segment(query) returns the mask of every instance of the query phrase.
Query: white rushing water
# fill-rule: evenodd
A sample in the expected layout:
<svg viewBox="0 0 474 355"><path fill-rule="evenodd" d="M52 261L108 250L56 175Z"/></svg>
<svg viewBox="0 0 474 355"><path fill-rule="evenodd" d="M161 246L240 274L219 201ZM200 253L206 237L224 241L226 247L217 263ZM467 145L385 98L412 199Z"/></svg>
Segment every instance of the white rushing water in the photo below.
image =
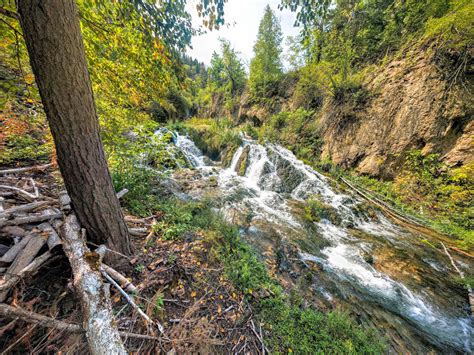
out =
<svg viewBox="0 0 474 355"><path fill-rule="evenodd" d="M330 244L321 249L316 256L302 250L300 254L303 260L318 263L335 283L347 284L365 299L359 300L362 305L366 302L375 303L389 313L396 315L421 332L433 343L445 345L450 349L471 353L472 347L473 327L467 310L439 305L432 296L437 290L426 292L421 288L413 289L414 283L405 284L378 270L364 259L364 255L380 243L389 243L393 247L408 249L412 246L406 240L415 237L392 223L379 212L375 219L355 211L361 202L357 197L338 192L329 185L328 179L296 158L292 152L276 144L261 145L245 139L243 145L235 152L229 168L217 170L217 177L220 190L224 196L234 196L225 206L223 210L224 215L231 216L229 209L250 210L252 219L264 221L285 238L288 231L296 231L301 234L310 233L293 214L289 205L290 200L303 201L315 195L336 210L343 223L336 225L325 218L314 225L322 237ZM177 135L176 144L183 152L193 166L199 169L206 169L206 159L194 144L188 137ZM438 265L443 262L434 260L430 255L427 262L420 261L436 281L444 280L447 276L444 268L432 268L432 264ZM372 237L366 240L361 240L348 229L361 231ZM245 173L241 176L236 172L240 167L242 158L246 158ZM323 295L327 300L334 297L327 290L323 290ZM253 224L249 232L259 229ZM420 248L420 254L425 252Z"/></svg>

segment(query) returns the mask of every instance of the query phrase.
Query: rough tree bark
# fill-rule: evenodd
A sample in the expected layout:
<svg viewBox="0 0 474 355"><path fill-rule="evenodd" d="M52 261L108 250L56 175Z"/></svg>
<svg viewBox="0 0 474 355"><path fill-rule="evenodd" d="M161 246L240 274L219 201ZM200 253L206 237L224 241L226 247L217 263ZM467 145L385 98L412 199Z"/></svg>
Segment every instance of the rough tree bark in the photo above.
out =
<svg viewBox="0 0 474 355"><path fill-rule="evenodd" d="M18 10L33 70L56 147L59 166L76 214L82 226L87 229L90 239L97 244L107 243L110 248L127 255L131 254L129 235L112 183L106 160L104 149L99 133L99 126L77 12L74 0L17 0Z"/></svg>

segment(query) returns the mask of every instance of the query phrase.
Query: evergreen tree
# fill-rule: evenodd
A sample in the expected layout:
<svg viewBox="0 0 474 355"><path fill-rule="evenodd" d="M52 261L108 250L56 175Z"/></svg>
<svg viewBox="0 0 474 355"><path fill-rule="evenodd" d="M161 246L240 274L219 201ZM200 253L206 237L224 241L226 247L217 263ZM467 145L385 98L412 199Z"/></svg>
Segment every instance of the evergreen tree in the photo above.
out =
<svg viewBox="0 0 474 355"><path fill-rule="evenodd" d="M256 99L268 96L270 89L280 77L282 73L282 67L281 56L282 50L281 46L282 38L281 24L268 4L265 9L264 15L260 23L256 43L254 47L254 57L251 62L250 67L249 87L252 96Z"/></svg>

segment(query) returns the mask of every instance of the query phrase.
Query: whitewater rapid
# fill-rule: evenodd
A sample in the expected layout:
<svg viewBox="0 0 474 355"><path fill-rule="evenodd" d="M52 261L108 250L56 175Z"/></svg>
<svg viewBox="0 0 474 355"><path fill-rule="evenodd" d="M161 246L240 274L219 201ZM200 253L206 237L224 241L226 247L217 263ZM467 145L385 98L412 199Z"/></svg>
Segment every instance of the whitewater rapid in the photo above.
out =
<svg viewBox="0 0 474 355"><path fill-rule="evenodd" d="M358 197L337 191L331 186L327 178L296 158L292 152L276 144L260 145L253 141L244 139L243 144L236 150L229 167L225 169L212 167L217 179L220 193L228 198L220 211L232 222L236 212L246 213L251 225L241 229L242 233L255 234L262 222L287 239L295 235L315 238L314 227L318 238L322 238L329 244L316 251L299 250L301 261L316 263L321 269L320 283L313 288L329 301L336 298L353 307L370 319L391 323L392 331L409 343L420 339L420 345L408 345L407 349L417 351L434 349L439 351L469 353L473 351L473 327L467 304L463 304L462 296L445 281L450 275L448 269L442 266L447 263L447 259L420 241L420 236L411 233L390 221L379 211L375 217L360 213L357 208L362 202ZM312 229L308 229L294 214L290 205L292 201L304 201L314 196L334 208L342 222L337 224L325 219L315 222ZM420 273L421 280L389 275L367 262L367 254L382 258L385 250L395 250L402 255L416 255L418 259L403 258L399 260ZM210 168L201 152L187 136L177 135L175 142L195 168L205 170L208 176ZM245 153L246 165L241 177L237 172ZM389 254L396 266L398 256ZM398 331L397 327L405 327L409 330Z"/></svg>

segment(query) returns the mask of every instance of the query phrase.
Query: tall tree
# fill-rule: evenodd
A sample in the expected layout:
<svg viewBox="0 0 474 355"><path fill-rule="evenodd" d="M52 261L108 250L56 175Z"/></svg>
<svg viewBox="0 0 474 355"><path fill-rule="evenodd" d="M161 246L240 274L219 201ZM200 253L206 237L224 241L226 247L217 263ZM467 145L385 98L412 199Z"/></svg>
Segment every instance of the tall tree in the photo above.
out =
<svg viewBox="0 0 474 355"><path fill-rule="evenodd" d="M127 228L112 183L100 135L96 110L87 65L76 5L74 0L18 0L17 5L32 67L56 147L59 165L64 181L81 224L87 229L90 239L97 243L107 243L111 248L124 254L132 254ZM187 0L180 0L159 4L152 0L135 0L128 2L118 2L116 6L122 6L124 21L131 10L139 12L143 20L143 30L152 38L162 35L167 37L166 43L175 48L188 45L193 31L190 25L190 16L184 9ZM211 18L204 24L209 28L214 28L223 23L223 0L203 0L198 6L201 15ZM98 0L97 6L103 5L105 0Z"/></svg>
<svg viewBox="0 0 474 355"><path fill-rule="evenodd" d="M270 87L282 74L282 67L281 56L282 50L281 46L282 40L281 24L268 4L264 10L264 15L260 23L256 42L254 46L254 57L251 61L250 66L249 84L251 93L255 98L262 96L266 96Z"/></svg>
<svg viewBox="0 0 474 355"><path fill-rule="evenodd" d="M90 239L97 243L107 243L112 249L127 255L132 254L127 227L124 221L119 202L114 191L99 131L99 125L87 65L75 0L18 0L18 9L32 67L56 147L59 166L67 189L80 222L87 230Z"/></svg>
<svg viewBox="0 0 474 355"><path fill-rule="evenodd" d="M307 60L309 62L317 63L321 61L325 40L325 31L327 31L329 10L332 0L281 0L280 9L287 8L297 13L295 26L302 26L301 36L306 50Z"/></svg>
<svg viewBox="0 0 474 355"><path fill-rule="evenodd" d="M220 49L219 53L213 51L210 67L208 71L209 75L207 86L202 91L210 95L211 102L209 102L210 106L215 106L217 102L221 102L227 111L232 114L236 107L240 95L243 91L246 81L246 74L244 66L237 53L228 40L220 38Z"/></svg>

